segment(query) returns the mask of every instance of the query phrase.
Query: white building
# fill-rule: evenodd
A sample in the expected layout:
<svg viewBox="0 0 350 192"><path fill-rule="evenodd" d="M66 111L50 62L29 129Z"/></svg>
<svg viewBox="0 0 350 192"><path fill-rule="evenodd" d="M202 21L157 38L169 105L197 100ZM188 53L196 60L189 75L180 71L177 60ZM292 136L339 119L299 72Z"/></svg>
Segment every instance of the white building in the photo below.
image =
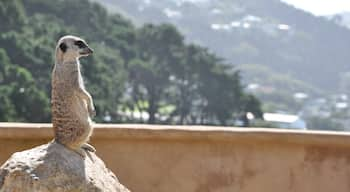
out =
<svg viewBox="0 0 350 192"><path fill-rule="evenodd" d="M281 128L293 129L297 129L306 130L306 122L298 116L296 115L283 114L275 113L265 113L264 112L263 117L266 122L270 122L276 124Z"/></svg>

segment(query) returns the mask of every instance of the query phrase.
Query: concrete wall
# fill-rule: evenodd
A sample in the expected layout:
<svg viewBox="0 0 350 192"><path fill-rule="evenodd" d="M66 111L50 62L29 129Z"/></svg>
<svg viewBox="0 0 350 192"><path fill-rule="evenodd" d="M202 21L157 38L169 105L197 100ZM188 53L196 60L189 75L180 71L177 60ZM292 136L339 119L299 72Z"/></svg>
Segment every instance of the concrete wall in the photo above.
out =
<svg viewBox="0 0 350 192"><path fill-rule="evenodd" d="M116 174L121 182L134 192L257 192L265 191L288 192L327 192L331 191L344 192L350 192L350 134L329 132L307 132L265 129L240 129L236 128L160 126L138 125L97 125L92 140L93 145L97 148L97 153ZM49 141L52 136L52 131L49 124L18 124L0 123L0 163L2 164L13 152L23 150Z"/></svg>

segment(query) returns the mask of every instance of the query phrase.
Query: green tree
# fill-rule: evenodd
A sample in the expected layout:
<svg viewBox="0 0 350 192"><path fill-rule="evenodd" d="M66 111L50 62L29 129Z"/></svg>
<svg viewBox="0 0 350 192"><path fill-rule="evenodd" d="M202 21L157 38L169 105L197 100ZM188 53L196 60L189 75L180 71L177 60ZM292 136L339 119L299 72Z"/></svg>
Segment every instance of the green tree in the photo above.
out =
<svg viewBox="0 0 350 192"><path fill-rule="evenodd" d="M20 28L25 22L25 12L20 0L2 0L4 1L0 1L0 32L5 32L11 30L16 30Z"/></svg>
<svg viewBox="0 0 350 192"><path fill-rule="evenodd" d="M247 117L247 113L249 113L249 112L253 114L255 118L259 119L263 119L263 113L261 109L261 104L259 100L254 96L250 94L243 94L240 101L241 113L239 118L243 121L243 126L248 127L250 126L250 123L248 118Z"/></svg>
<svg viewBox="0 0 350 192"><path fill-rule="evenodd" d="M103 44L91 43L90 46L94 48L95 51L92 57L85 58L81 59L81 63L83 74L85 78L87 88L93 97L97 113L95 120L100 122L104 120L105 115L109 114L112 117L111 122L118 122L120 119L117 112L118 108L121 104L121 99L123 95L127 78L127 73L124 67L124 61L119 53Z"/></svg>
<svg viewBox="0 0 350 192"><path fill-rule="evenodd" d="M23 68L10 63L10 60L3 49L0 49L0 63L1 75L0 88L1 90L0 97L4 104L0 106L1 119L5 121L15 120L18 121L28 121L37 122L48 121L50 116L49 109L49 101L44 92L37 89L37 88L31 75L27 70Z"/></svg>
<svg viewBox="0 0 350 192"><path fill-rule="evenodd" d="M175 55L174 57L173 52L183 45L182 44L183 38L173 26L165 24L159 26L155 26L150 24L151 25L146 25L137 31L137 46L140 51L139 54L139 59L131 62L129 67L130 71L129 79L133 85L132 88L137 89L145 89L143 96L136 99L142 98L146 100L148 105L146 110L149 115L148 123L156 123L156 114L158 111L162 101L166 95L166 89L169 85L169 77L171 73L170 68L171 65L175 65L177 61ZM140 90L135 90L133 92L142 93Z"/></svg>
<svg viewBox="0 0 350 192"><path fill-rule="evenodd" d="M171 85L170 90L170 94L172 99L173 104L176 106L176 110L172 113L170 118L173 118L175 116L180 116L178 124L182 124L187 123L195 124L197 120L196 118L200 112L198 106L200 104L201 100L198 90L199 82L199 75L197 70L200 63L200 55L202 50L200 47L193 45L189 45L178 51L176 56L179 57L179 61L176 65L172 65L170 69L174 72L170 77Z"/></svg>
<svg viewBox="0 0 350 192"><path fill-rule="evenodd" d="M11 64L5 50L0 48L0 104L1 102L0 109L0 121L14 121L16 117L16 111L10 96L13 88L5 84L7 80L8 69Z"/></svg>

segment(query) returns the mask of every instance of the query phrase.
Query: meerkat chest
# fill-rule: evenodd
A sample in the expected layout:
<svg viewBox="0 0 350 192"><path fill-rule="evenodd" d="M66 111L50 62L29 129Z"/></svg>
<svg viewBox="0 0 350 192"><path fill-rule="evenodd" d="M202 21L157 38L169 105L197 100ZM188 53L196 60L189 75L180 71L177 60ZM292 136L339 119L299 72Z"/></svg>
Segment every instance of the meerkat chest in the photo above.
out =
<svg viewBox="0 0 350 192"><path fill-rule="evenodd" d="M57 94L62 95L66 95L65 96L74 94L75 89L77 88L77 84L79 84L83 82L80 72L79 65L75 64L69 64L71 65L65 64L67 65L59 66L55 67L53 74L53 81L52 83L53 89L56 93Z"/></svg>

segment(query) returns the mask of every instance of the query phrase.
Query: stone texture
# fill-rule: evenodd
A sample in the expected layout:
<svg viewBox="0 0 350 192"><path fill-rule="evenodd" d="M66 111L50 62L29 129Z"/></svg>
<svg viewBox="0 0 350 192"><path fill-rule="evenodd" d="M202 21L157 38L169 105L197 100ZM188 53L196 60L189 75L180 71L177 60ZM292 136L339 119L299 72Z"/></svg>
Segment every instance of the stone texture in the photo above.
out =
<svg viewBox="0 0 350 192"><path fill-rule="evenodd" d="M54 142L36 147L25 151L14 153L11 158L4 163L0 168L0 192L79 192L129 192L129 190L119 183L118 179L116 177L94 153L88 153L85 158L57 143Z"/></svg>

